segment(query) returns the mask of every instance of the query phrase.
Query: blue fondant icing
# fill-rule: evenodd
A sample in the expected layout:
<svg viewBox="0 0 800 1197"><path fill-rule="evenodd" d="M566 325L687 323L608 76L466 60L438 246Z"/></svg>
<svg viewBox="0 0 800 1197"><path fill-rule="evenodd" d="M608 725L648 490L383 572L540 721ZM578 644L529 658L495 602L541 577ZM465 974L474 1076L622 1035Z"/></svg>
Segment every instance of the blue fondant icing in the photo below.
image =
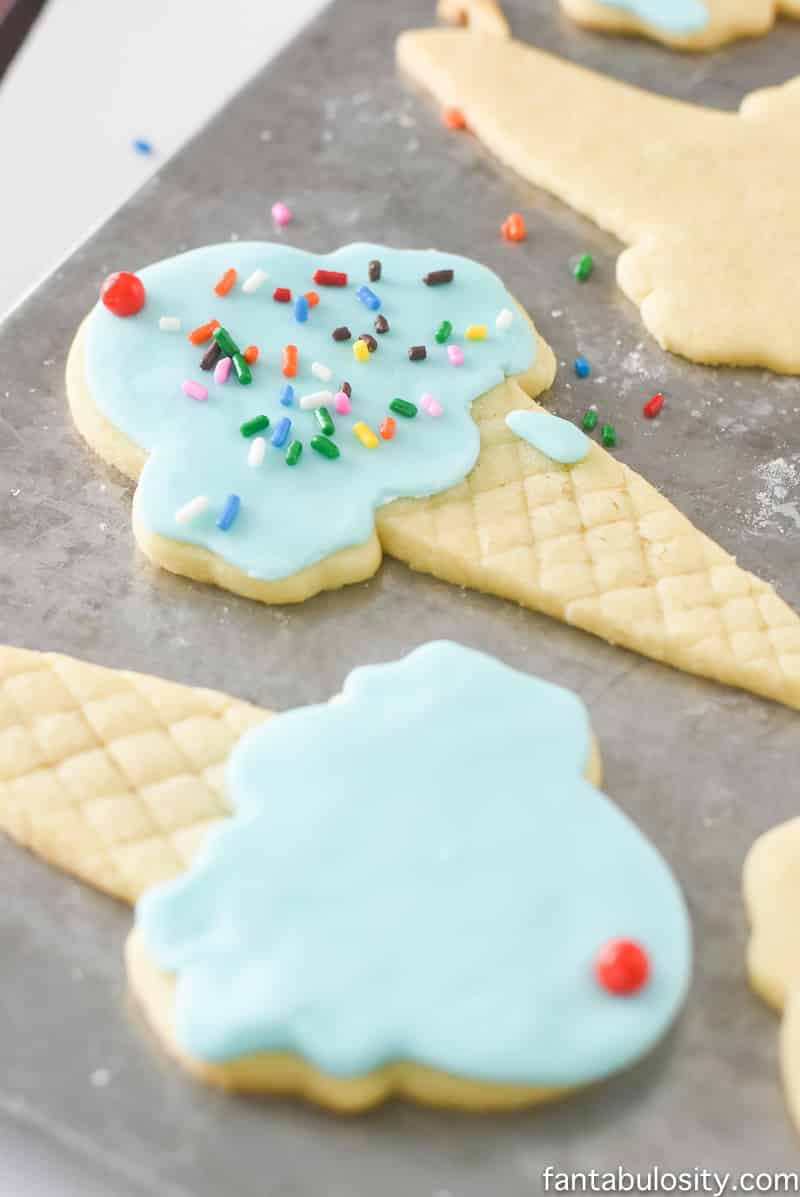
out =
<svg viewBox="0 0 800 1197"><path fill-rule="evenodd" d="M139 270L146 292L146 305L138 315L120 320L99 303L90 317L86 345L86 375L92 399L106 417L131 440L150 452L135 497L136 515L151 532L207 548L255 578L284 578L340 549L365 542L373 532L375 508L393 497L426 495L445 490L462 480L476 462L480 438L469 412L471 402L507 377L527 370L535 359L536 340L527 320L519 314L508 330L495 331L495 318L502 308L518 309L500 280L488 269L468 259L433 251L401 251L370 244L351 245L326 256L268 243L234 243L202 248ZM300 396L322 389L310 368L315 360L333 369L330 389L346 378L354 388L350 414L333 414L341 456L334 462L307 451L294 469L287 468L281 451L270 446L262 467L250 469L239 425L250 416L264 413L274 425L282 414L281 352L285 344L299 346L292 434L307 444L319 431L314 412L296 409ZM233 376L222 386L198 368L205 346L191 346L185 333L214 317L220 321L242 349L252 343L262 350L250 386L240 387ZM355 295L373 257L382 261L381 310L391 326L365 364L354 360L351 341L333 342L330 332L339 325L349 326L354 338L373 329L374 316ZM417 402L427 390L443 405L443 416L400 420L393 439L368 450L353 435L352 424L363 420L376 431L394 396ZM294 296L315 288L321 299L301 325L295 320L293 305L272 301L274 286L290 287ZM455 370L433 336L444 318L454 325L453 341L464 346L464 365ZM214 522L229 493L241 496L241 510L233 529L220 533ZM178 523L174 514L198 493L210 497L209 511L187 525ZM311 275L317 266L349 273L348 287L315 286ZM188 377L209 385L208 401L201 404L181 394L181 382ZM232 265L239 275L233 290L222 299L213 293L214 282ZM241 284L257 267L268 271L269 279L255 294L243 294ZM428 271L453 268L454 282L429 288L421 280ZM462 334L469 323L485 323L492 332L485 342L466 342ZM184 335L158 331L162 314L181 317ZM409 362L408 347L427 344L427 361Z"/></svg>
<svg viewBox="0 0 800 1197"><path fill-rule="evenodd" d="M551 459L562 464L573 464L583 460L589 452L590 442L583 432L573 423L543 411L515 410L506 415L506 424L516 435L525 440Z"/></svg>
<svg viewBox="0 0 800 1197"><path fill-rule="evenodd" d="M706 5L700 0L599 0L605 7L618 9L632 14L654 26L671 33L688 34L705 28L709 20L709 15Z"/></svg>
<svg viewBox="0 0 800 1197"><path fill-rule="evenodd" d="M187 875L149 891L138 903L137 922L155 964L176 974L175 1034L182 1049L206 1060L223 1060L258 1051L292 1050L332 1075L359 1075L391 1059L414 1060L463 1077L540 1085L588 1083L630 1063L659 1039L685 998L690 968L690 928L681 892L662 858L629 819L583 777L591 744L587 714L577 696L453 643L428 644L395 663L356 669L347 679L340 700L280 714L243 737L228 764L228 791L236 814L212 835ZM601 945L618 936L639 940L649 954L652 972L648 985L629 997L612 996L595 981L591 963Z"/></svg>

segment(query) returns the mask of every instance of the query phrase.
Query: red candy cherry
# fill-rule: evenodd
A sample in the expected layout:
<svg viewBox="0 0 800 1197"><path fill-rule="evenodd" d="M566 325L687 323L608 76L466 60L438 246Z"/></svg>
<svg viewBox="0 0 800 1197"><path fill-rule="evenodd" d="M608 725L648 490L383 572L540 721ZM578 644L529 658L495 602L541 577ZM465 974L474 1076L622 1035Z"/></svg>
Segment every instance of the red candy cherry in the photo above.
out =
<svg viewBox="0 0 800 1197"><path fill-rule="evenodd" d="M145 303L145 289L140 279L130 272L122 271L110 274L102 284L100 291L100 297L104 305L116 316L125 317L138 313Z"/></svg>
<svg viewBox="0 0 800 1197"><path fill-rule="evenodd" d="M629 995L641 989L647 981L650 973L650 964L648 956L644 949L634 941L620 938L610 940L599 950L594 961L594 973L600 985L611 993L619 995Z"/></svg>

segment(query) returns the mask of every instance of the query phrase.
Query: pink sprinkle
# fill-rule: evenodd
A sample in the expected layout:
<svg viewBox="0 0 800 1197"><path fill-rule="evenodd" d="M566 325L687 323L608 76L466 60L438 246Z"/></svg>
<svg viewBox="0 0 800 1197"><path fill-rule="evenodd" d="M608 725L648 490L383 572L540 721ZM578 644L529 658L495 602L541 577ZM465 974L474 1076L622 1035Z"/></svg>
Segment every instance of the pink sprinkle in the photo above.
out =
<svg viewBox="0 0 800 1197"><path fill-rule="evenodd" d="M346 414L350 412L351 408L351 403L349 398L345 392L339 391L334 398L334 405L335 409L338 414Z"/></svg>
<svg viewBox="0 0 800 1197"><path fill-rule="evenodd" d="M292 212L285 203L281 201L277 201L272 206L271 212L273 220L279 225L284 226L288 224L292 219Z"/></svg>
<svg viewBox="0 0 800 1197"><path fill-rule="evenodd" d="M208 391L205 386L197 382L190 380L186 380L181 384L183 393L192 398L199 401L203 401L207 399L208 395Z"/></svg>
<svg viewBox="0 0 800 1197"><path fill-rule="evenodd" d="M420 405L430 416L435 418L441 416L443 409L440 403L429 393L424 393L420 399Z"/></svg>
<svg viewBox="0 0 800 1197"><path fill-rule="evenodd" d="M228 379L230 372L232 363L231 358L226 356L219 360L215 367L214 374L214 381L218 384L224 384Z"/></svg>
<svg viewBox="0 0 800 1197"><path fill-rule="evenodd" d="M464 358L463 352L459 346L450 344L447 348L448 357L452 366L460 366L463 364Z"/></svg>

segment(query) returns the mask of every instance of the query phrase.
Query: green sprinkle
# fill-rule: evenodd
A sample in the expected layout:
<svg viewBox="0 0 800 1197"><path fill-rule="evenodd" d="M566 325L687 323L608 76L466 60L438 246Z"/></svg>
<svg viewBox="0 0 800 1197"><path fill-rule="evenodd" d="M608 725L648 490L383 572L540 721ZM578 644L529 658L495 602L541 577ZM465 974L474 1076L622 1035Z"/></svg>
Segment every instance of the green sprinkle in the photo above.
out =
<svg viewBox="0 0 800 1197"><path fill-rule="evenodd" d="M240 432L243 437L250 437L264 430L269 427L270 421L266 415L260 414L244 422L240 427Z"/></svg>
<svg viewBox="0 0 800 1197"><path fill-rule="evenodd" d="M257 432L262 432L269 427L269 419L268 415L254 415L253 419L244 421L240 428L243 437L254 437Z"/></svg>
<svg viewBox="0 0 800 1197"><path fill-rule="evenodd" d="M285 456L285 461L288 466L295 466L298 462L302 454L303 448L302 442L298 440L293 440L288 447Z"/></svg>
<svg viewBox="0 0 800 1197"><path fill-rule="evenodd" d="M617 437L615 427L611 424L604 424L601 429L601 438L602 444L606 447L611 448L616 445Z"/></svg>
<svg viewBox="0 0 800 1197"><path fill-rule="evenodd" d="M435 340L440 344L445 343L448 339L452 332L452 324L447 320L443 320L435 334Z"/></svg>
<svg viewBox="0 0 800 1197"><path fill-rule="evenodd" d="M396 398L391 401L389 407L391 411L406 418L412 418L416 416L418 408L414 404L401 398Z"/></svg>
<svg viewBox="0 0 800 1197"><path fill-rule="evenodd" d="M574 268L573 273L577 281L584 282L588 280L592 273L594 265L592 255L588 253L584 253L580 258Z"/></svg>
<svg viewBox="0 0 800 1197"><path fill-rule="evenodd" d="M584 414L582 421L582 427L585 432L591 432L596 428L598 421L598 412L590 407Z"/></svg>
<svg viewBox="0 0 800 1197"><path fill-rule="evenodd" d="M323 406L315 409L315 415L322 433L327 437L333 436L335 432L335 428L334 423L327 408Z"/></svg>
<svg viewBox="0 0 800 1197"><path fill-rule="evenodd" d="M241 353L237 352L232 357L233 367L237 377L238 382L242 385L249 385L252 381L252 374L249 365Z"/></svg>
<svg viewBox="0 0 800 1197"><path fill-rule="evenodd" d="M331 440L324 436L319 435L313 437L310 442L311 447L317 452L323 456L332 460L338 458L340 454L338 446Z"/></svg>
<svg viewBox="0 0 800 1197"><path fill-rule="evenodd" d="M224 327L220 326L213 330L212 335L214 340L224 355L232 358L240 352L239 348L233 340L228 331Z"/></svg>

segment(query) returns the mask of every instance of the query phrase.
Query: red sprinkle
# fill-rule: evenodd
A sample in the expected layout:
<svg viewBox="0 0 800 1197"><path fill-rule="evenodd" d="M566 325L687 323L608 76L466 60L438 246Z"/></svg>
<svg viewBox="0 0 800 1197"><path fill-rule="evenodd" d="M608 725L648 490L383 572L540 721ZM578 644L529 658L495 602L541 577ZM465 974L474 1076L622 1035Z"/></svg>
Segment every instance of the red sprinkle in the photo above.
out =
<svg viewBox="0 0 800 1197"><path fill-rule="evenodd" d="M313 281L319 285L330 286L346 286L349 278L345 272L331 271L318 268L313 273Z"/></svg>
<svg viewBox="0 0 800 1197"><path fill-rule="evenodd" d="M504 238L510 241L518 242L524 240L527 233L525 224L522 215L517 212L512 212L505 220L501 226L501 231Z"/></svg>
<svg viewBox="0 0 800 1197"><path fill-rule="evenodd" d="M237 271L233 268L227 268L214 286L214 290L217 295L221 297L227 295L234 285L237 277Z"/></svg>
<svg viewBox="0 0 800 1197"><path fill-rule="evenodd" d="M199 345L210 339L214 329L219 327L219 322L213 319L197 327L188 334L188 340L194 345Z"/></svg>
<svg viewBox="0 0 800 1197"><path fill-rule="evenodd" d="M396 422L393 417L388 416L380 423L379 430L381 437L385 440L392 439L396 428Z"/></svg>
<svg viewBox="0 0 800 1197"><path fill-rule="evenodd" d="M259 354L259 350L257 346L253 345L249 345L244 349L243 354L244 359L250 364L254 364L258 360Z"/></svg>
<svg viewBox="0 0 800 1197"><path fill-rule="evenodd" d="M284 287L276 287L273 292L273 299L278 302L285 303L289 303L291 300L291 289Z"/></svg>
<svg viewBox="0 0 800 1197"><path fill-rule="evenodd" d="M658 415L664 406L665 398L661 392L655 394L644 403L642 410L645 417L651 419Z"/></svg>
<svg viewBox="0 0 800 1197"><path fill-rule="evenodd" d="M650 964L646 951L635 941L623 939L614 939L607 942L600 950L594 960L594 972L599 983L610 992L619 995L628 995L637 991L647 982L650 972Z"/></svg>
<svg viewBox="0 0 800 1197"><path fill-rule="evenodd" d="M453 106L445 106L441 112L441 120L443 125L447 128L455 130L460 130L465 129L467 124L465 116L463 112L460 108Z"/></svg>
<svg viewBox="0 0 800 1197"><path fill-rule="evenodd" d="M305 292L305 297L307 301L309 308L315 307L320 301L318 293L312 290Z"/></svg>
<svg viewBox="0 0 800 1197"><path fill-rule="evenodd" d="M129 272L124 271L111 274L104 281L100 290L100 297L105 307L118 317L125 317L139 313L145 302L145 290L140 278Z"/></svg>

